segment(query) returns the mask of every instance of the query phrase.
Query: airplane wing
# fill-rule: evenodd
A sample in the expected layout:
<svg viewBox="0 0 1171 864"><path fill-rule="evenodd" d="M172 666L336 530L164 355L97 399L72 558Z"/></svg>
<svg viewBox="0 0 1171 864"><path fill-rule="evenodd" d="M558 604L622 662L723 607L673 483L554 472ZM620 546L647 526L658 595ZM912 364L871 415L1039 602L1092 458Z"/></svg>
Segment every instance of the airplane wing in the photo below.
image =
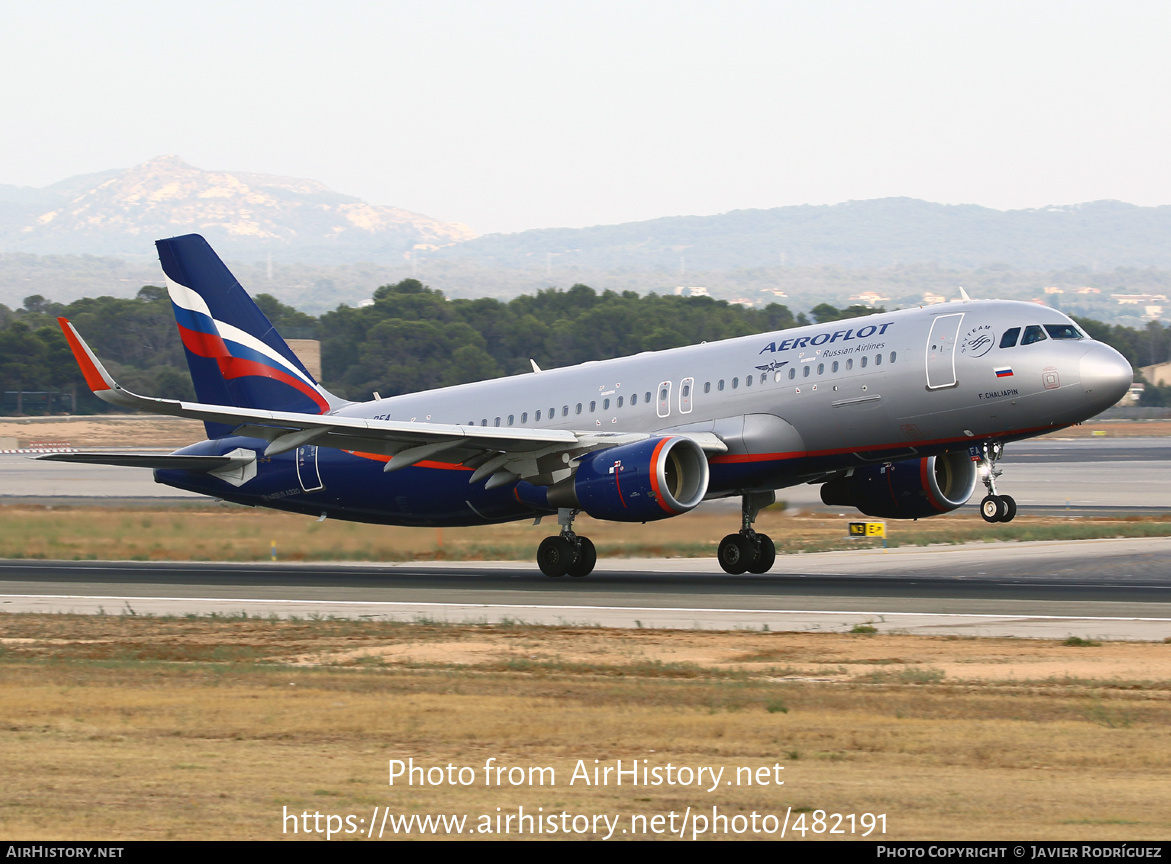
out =
<svg viewBox="0 0 1171 864"><path fill-rule="evenodd" d="M325 414L293 413L194 403L139 396L119 386L66 318L57 319L92 392L107 403L148 413L169 415L228 425L236 434L270 441L263 455L276 455L306 444L389 457L383 470L394 471L434 457L475 468L468 482L473 483L488 475L488 489L522 479L546 486L572 473L571 460L589 451L650 438L647 433L606 433L548 429L482 427L369 419ZM725 443L710 432L690 436L708 453L726 452Z"/></svg>
<svg viewBox="0 0 1171 864"><path fill-rule="evenodd" d="M139 454L88 452L86 453L54 453L33 457L39 461L55 461L88 464L96 464L157 469L178 469L203 472L210 472L222 469L242 462L241 458L227 455L218 456Z"/></svg>

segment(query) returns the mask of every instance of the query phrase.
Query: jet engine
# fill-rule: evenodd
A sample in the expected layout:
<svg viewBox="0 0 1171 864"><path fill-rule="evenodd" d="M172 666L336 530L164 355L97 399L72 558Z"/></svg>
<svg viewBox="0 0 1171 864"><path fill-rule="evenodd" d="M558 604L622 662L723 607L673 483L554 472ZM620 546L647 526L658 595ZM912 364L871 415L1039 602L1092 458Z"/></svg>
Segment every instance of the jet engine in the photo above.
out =
<svg viewBox="0 0 1171 864"><path fill-rule="evenodd" d="M708 489L709 467L705 454L699 445L688 438L672 436L652 439L591 452L579 459L577 471L571 480L564 481L569 488L549 489L548 502L554 506L574 506L595 518L616 521L644 522L662 519L689 511L702 501Z"/></svg>
<svg viewBox="0 0 1171 864"><path fill-rule="evenodd" d="M918 518L951 511L965 504L974 492L978 478L976 464L964 450L935 456L855 469L850 476L834 479L822 485L821 496L824 503L833 506L851 506L870 516L885 518Z"/></svg>

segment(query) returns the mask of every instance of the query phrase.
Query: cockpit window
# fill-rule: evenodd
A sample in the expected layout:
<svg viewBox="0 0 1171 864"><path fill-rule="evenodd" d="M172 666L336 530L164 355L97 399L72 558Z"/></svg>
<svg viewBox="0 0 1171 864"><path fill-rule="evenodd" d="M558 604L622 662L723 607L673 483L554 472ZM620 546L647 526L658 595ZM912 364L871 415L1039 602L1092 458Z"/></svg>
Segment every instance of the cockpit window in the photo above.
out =
<svg viewBox="0 0 1171 864"><path fill-rule="evenodd" d="M1023 338L1021 342L1022 346L1045 340L1047 338L1044 331L1040 325L1028 325L1025 329Z"/></svg>
<svg viewBox="0 0 1171 864"><path fill-rule="evenodd" d="M1073 325L1067 324L1048 324L1043 326L1051 338L1056 340L1071 339L1082 339L1083 335Z"/></svg>
<svg viewBox="0 0 1171 864"><path fill-rule="evenodd" d="M1015 347L1021 330L1020 326L1006 330L1001 339L999 345L1002 349Z"/></svg>

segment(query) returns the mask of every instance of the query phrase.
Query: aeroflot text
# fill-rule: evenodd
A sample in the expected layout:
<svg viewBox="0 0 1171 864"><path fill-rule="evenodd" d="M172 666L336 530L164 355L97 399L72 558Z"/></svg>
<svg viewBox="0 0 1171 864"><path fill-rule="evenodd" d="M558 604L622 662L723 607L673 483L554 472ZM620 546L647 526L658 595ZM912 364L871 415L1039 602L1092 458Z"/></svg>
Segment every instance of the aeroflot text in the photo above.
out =
<svg viewBox="0 0 1171 864"><path fill-rule="evenodd" d="M892 322L888 322L879 326L873 325L868 325L858 329L856 334L852 328L833 332L832 334L828 332L818 334L812 337L798 337L777 342L771 342L759 351L758 354L771 353L809 346L818 346L827 343L831 344L840 339L844 342L856 339L864 339L876 335L883 335Z"/></svg>
<svg viewBox="0 0 1171 864"><path fill-rule="evenodd" d="M604 786L678 786L699 787L711 793L721 786L784 786L781 773L785 766L739 767L728 771L722 766L650 765L648 760L615 760L612 765L595 760L577 760L567 785ZM550 766L502 766L495 757L491 757L479 768L451 764L424 766L415 764L413 758L389 760L389 785L428 786L454 785L471 786L478 783L491 787L514 786L556 786L557 782L555 769Z"/></svg>

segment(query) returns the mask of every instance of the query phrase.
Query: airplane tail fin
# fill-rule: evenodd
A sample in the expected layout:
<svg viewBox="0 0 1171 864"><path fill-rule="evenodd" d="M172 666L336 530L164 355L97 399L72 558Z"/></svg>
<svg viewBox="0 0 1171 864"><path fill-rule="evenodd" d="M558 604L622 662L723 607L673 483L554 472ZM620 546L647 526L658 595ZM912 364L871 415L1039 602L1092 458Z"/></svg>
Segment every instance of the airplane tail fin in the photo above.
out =
<svg viewBox="0 0 1171 864"><path fill-rule="evenodd" d="M156 241L156 245L199 402L239 407L316 414L324 414L346 403L320 386L202 236L193 234ZM218 424L207 423L208 437L221 437L231 430Z"/></svg>

